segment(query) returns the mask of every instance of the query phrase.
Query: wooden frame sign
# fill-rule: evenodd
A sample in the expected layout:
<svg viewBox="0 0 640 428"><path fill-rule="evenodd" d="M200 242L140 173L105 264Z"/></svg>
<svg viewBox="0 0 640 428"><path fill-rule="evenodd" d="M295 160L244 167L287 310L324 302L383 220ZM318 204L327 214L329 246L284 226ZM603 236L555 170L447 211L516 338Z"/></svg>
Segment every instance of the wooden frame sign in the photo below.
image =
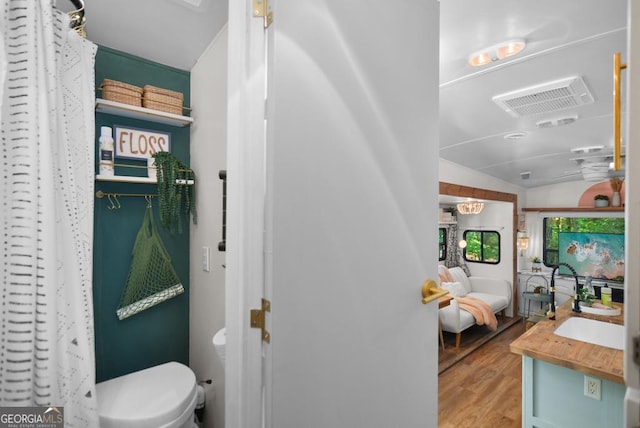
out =
<svg viewBox="0 0 640 428"><path fill-rule="evenodd" d="M170 140L171 134L163 132L134 128L125 127L114 125L114 137L115 157L121 158L145 160L150 158L157 152L163 151L170 152Z"/></svg>

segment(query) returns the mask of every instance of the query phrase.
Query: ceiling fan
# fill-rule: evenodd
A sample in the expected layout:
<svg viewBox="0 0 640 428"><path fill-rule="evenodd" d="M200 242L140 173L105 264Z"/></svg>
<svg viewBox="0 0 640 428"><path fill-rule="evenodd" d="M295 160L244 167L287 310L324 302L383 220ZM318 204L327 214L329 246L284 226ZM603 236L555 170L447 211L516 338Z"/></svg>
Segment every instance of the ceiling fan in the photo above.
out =
<svg viewBox="0 0 640 428"><path fill-rule="evenodd" d="M616 176L624 176L624 171L614 171L612 166L613 158L613 154L604 154L600 153L605 147L599 144L599 146L581 147L570 150L577 155L588 155L572 158L569 160L576 162L579 169L570 171L566 171L562 174L551 179L555 180L559 180L581 175L585 181L592 182L598 182ZM624 161L624 154L620 156ZM589 156L590 152L595 154Z"/></svg>

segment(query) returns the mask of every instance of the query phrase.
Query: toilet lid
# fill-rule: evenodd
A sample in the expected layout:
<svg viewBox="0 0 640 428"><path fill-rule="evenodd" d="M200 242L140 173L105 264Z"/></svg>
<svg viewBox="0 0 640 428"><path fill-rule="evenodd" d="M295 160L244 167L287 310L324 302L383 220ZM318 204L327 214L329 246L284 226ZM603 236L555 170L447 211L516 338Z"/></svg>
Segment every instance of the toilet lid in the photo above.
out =
<svg viewBox="0 0 640 428"><path fill-rule="evenodd" d="M186 366L176 362L170 362L99 383L96 387L98 403L98 411L102 428L125 428L129 427L142 428L157 428L169 423L182 416L190 405L195 405L196 391L195 374Z"/></svg>

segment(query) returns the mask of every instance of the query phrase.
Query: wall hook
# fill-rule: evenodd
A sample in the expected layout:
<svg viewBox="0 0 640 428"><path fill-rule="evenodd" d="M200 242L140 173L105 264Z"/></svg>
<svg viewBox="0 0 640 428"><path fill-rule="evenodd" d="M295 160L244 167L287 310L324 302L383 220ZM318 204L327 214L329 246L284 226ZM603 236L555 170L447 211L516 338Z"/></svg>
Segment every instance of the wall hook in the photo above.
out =
<svg viewBox="0 0 640 428"><path fill-rule="evenodd" d="M109 202L109 206L107 208L108 210L112 210L116 207L115 206L113 199L113 195L112 194L108 194L107 197Z"/></svg>

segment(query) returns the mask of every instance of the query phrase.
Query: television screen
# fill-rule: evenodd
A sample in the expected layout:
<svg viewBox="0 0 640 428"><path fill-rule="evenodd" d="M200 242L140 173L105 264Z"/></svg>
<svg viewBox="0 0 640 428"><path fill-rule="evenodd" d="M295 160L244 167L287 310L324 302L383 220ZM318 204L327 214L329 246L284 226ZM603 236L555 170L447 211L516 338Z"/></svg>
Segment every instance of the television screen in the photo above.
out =
<svg viewBox="0 0 640 428"><path fill-rule="evenodd" d="M599 279L620 282L624 282L624 234L599 233L559 232L559 262L568 264L573 267L580 276L591 276L595 279ZM558 272L562 274L572 274L566 267L561 266Z"/></svg>

